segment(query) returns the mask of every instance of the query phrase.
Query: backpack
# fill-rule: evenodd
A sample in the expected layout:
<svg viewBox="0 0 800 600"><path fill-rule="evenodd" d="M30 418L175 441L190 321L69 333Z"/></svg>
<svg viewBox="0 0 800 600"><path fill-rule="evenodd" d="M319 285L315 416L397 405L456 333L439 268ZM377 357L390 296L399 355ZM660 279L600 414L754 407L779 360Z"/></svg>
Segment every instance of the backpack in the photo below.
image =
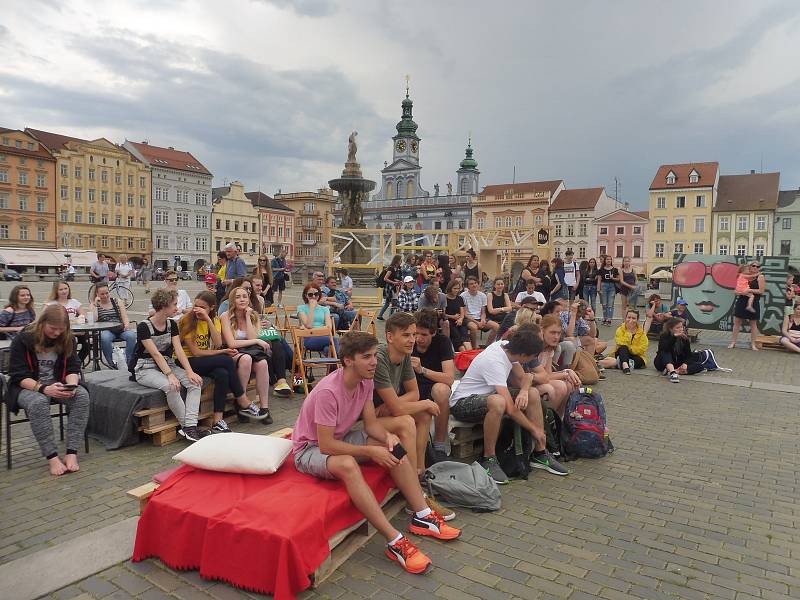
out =
<svg viewBox="0 0 800 600"><path fill-rule="evenodd" d="M455 506L469 508L476 512L487 512L499 510L501 506L501 495L497 485L488 475L486 471L479 463L475 462L469 465L453 461L443 461L435 464L428 468L425 474L429 490L444 501Z"/></svg>
<svg viewBox="0 0 800 600"><path fill-rule="evenodd" d="M456 368L463 372L466 372L473 361L484 349L475 349L467 350L455 353L454 360L454 364Z"/></svg>
<svg viewBox="0 0 800 600"><path fill-rule="evenodd" d="M710 371L717 371L732 372L732 369L721 367L717 362L713 351L709 349L706 349L695 352L698 360L705 370Z"/></svg>
<svg viewBox="0 0 800 600"><path fill-rule="evenodd" d="M591 385L596 384L599 380L600 372L597 366L597 362L591 354L587 351L582 349L578 349L574 357L570 368L577 373L582 383Z"/></svg>
<svg viewBox="0 0 800 600"><path fill-rule="evenodd" d="M544 427L547 440L546 445L547 450L555 457L560 457L564 456L562 433L562 421L559 415L551 408L542 403Z"/></svg>
<svg viewBox="0 0 800 600"><path fill-rule="evenodd" d="M530 463L530 457L533 450L533 442L531 434L527 431L522 429L516 422L509 418L503 419L496 446L498 463L509 478L527 480L531 470Z"/></svg>
<svg viewBox="0 0 800 600"><path fill-rule="evenodd" d="M565 454L566 458L598 458L606 455L609 451L609 442L606 436L607 429L606 418L606 413L602 396L590 387L581 387L570 395L567 404L563 421L562 434Z"/></svg>
<svg viewBox="0 0 800 600"><path fill-rule="evenodd" d="M385 267L375 279L375 284L376 288L383 288L387 285L384 279L388 271L388 267Z"/></svg>

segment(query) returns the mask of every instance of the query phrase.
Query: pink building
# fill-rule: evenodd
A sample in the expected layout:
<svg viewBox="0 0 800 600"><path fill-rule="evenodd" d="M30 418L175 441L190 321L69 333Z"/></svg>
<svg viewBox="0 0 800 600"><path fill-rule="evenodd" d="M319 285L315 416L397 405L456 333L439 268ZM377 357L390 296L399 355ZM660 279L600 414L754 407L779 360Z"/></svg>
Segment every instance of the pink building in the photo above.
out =
<svg viewBox="0 0 800 600"><path fill-rule="evenodd" d="M614 257L616 266L620 266L622 258L626 256L631 257L633 266L638 273L645 273L646 269L648 241L649 217L648 211L631 212L624 209L618 209L594 220L597 243L596 252L597 256L608 254Z"/></svg>

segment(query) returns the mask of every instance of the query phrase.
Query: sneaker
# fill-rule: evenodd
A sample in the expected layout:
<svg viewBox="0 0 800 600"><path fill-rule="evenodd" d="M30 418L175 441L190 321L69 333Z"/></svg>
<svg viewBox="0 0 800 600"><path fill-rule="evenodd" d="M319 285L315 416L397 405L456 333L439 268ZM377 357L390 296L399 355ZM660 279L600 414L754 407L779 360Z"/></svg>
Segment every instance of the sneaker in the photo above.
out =
<svg viewBox="0 0 800 600"><path fill-rule="evenodd" d="M259 408L256 404L252 403L248 407L239 409L238 414L249 419L260 420L265 419L268 415L268 413L262 416Z"/></svg>
<svg viewBox="0 0 800 600"><path fill-rule="evenodd" d="M210 432L205 430L201 430L196 426L188 426L180 428L178 433L184 437L191 442L195 442L211 434Z"/></svg>
<svg viewBox="0 0 800 600"><path fill-rule="evenodd" d="M478 462L486 471L489 476L499 485L504 485L509 483L509 479L500 466L495 456L490 457L482 457Z"/></svg>
<svg viewBox="0 0 800 600"><path fill-rule="evenodd" d="M436 463L448 461L450 460L450 458L445 451L438 450L434 448L432 454L432 459L434 464Z"/></svg>
<svg viewBox="0 0 800 600"><path fill-rule="evenodd" d="M220 433L224 433L231 432L224 419L221 419L212 425L211 430L210 430L212 434Z"/></svg>
<svg viewBox="0 0 800 600"><path fill-rule="evenodd" d="M598 381L602 381L607 379L606 375L605 370L604 368L599 368L598 371Z"/></svg>
<svg viewBox="0 0 800 600"><path fill-rule="evenodd" d="M259 419L262 420L265 425L273 424L273 420L271 416L270 412L268 408L259 408Z"/></svg>
<svg viewBox="0 0 800 600"><path fill-rule="evenodd" d="M432 511L428 516L421 518L413 514L409 529L411 533L422 536L427 536L446 541L457 539L461 534L460 530L446 524L442 516Z"/></svg>
<svg viewBox="0 0 800 600"><path fill-rule="evenodd" d="M677 371L673 371L673 372L669 374L669 381L673 383L679 383L680 381L679 375Z"/></svg>
<svg viewBox="0 0 800 600"><path fill-rule="evenodd" d="M623 368L622 371L625 375L629 375L631 374L631 370L629 366Z"/></svg>
<svg viewBox="0 0 800 600"><path fill-rule="evenodd" d="M456 514L453 510L442 505L431 496L425 495L425 499L428 506L432 511L437 513L445 521L450 521L455 518ZM411 516L415 514L415 511L407 505L405 508L405 513Z"/></svg>
<svg viewBox="0 0 800 600"><path fill-rule="evenodd" d="M407 537L403 536L399 541L394 544L387 544L385 552L386 556L400 564L408 573L419 574L424 573L430 566L432 561L413 544Z"/></svg>
<svg viewBox="0 0 800 600"><path fill-rule="evenodd" d="M544 454L538 455L540 456L531 455L531 461L530 463L531 467L546 470L554 475L565 476L569 474L569 471L554 458L552 454L545 450Z"/></svg>
<svg viewBox="0 0 800 600"><path fill-rule="evenodd" d="M276 395L285 397L291 395L292 391L287 382L283 382L275 385L272 392Z"/></svg>

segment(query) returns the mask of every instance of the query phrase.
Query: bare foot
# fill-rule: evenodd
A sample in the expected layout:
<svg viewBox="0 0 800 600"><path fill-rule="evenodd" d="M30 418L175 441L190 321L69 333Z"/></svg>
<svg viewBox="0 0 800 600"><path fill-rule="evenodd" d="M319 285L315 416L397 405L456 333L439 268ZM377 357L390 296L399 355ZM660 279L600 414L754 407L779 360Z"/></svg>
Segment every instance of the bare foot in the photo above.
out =
<svg viewBox="0 0 800 600"><path fill-rule="evenodd" d="M732 342L727 346L730 350L731 349L735 348L736 344L736 342Z"/></svg>
<svg viewBox="0 0 800 600"><path fill-rule="evenodd" d="M67 454L65 457L65 463L67 471L72 472L76 472L80 469L77 458L77 454Z"/></svg>
<svg viewBox="0 0 800 600"><path fill-rule="evenodd" d="M751 349L754 351L759 351L759 349L756 344L751 344Z"/></svg>
<svg viewBox="0 0 800 600"><path fill-rule="evenodd" d="M58 456L48 460L49 466L50 474L54 476L58 476L62 475L67 472L67 468Z"/></svg>

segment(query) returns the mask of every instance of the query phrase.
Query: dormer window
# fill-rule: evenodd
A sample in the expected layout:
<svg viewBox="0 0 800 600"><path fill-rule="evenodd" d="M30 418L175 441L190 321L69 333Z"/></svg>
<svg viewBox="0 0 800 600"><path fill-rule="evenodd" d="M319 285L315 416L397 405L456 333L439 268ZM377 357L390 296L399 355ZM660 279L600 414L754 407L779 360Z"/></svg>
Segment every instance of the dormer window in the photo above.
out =
<svg viewBox="0 0 800 600"><path fill-rule="evenodd" d="M699 175L697 171L693 169L690 173L689 176L689 182L692 184L697 184L699 181Z"/></svg>
<svg viewBox="0 0 800 600"><path fill-rule="evenodd" d="M674 185L676 182L676 175L671 171L667 174L666 179L666 184L669 185Z"/></svg>

